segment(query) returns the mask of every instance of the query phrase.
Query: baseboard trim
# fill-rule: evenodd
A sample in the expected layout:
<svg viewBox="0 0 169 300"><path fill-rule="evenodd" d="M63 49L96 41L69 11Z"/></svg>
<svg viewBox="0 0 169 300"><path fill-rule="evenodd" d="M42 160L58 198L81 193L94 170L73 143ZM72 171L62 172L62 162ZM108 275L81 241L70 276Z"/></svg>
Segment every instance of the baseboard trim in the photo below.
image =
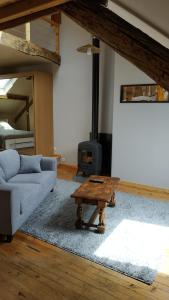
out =
<svg viewBox="0 0 169 300"><path fill-rule="evenodd" d="M77 165L71 165L67 164L59 163L59 167L65 170L70 171L68 170L76 172L77 170Z"/></svg>
<svg viewBox="0 0 169 300"><path fill-rule="evenodd" d="M154 198L164 200L168 200L169 202L169 189L154 187L147 185L145 185L137 183L125 181L121 181L119 185L119 190L122 191L127 192L125 191L134 193L138 195L147 196L151 198Z"/></svg>
<svg viewBox="0 0 169 300"><path fill-rule="evenodd" d="M169 201L169 189L162 188L149 186L150 185L145 185L133 182L125 181L121 180L118 187L118 190L123 192L130 193L137 195L143 196L154 199L164 200ZM72 165L64 163L59 163L59 168L64 171L67 172L71 172L76 173L77 171L77 165Z"/></svg>
<svg viewBox="0 0 169 300"><path fill-rule="evenodd" d="M63 157L62 156L61 154L52 154L51 157L53 157L59 160Z"/></svg>

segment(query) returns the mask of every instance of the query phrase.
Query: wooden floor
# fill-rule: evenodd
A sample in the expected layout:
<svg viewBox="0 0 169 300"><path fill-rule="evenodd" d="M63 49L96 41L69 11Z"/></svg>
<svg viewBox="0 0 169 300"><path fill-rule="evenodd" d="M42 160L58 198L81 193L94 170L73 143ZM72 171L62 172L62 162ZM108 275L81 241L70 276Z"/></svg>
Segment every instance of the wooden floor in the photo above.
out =
<svg viewBox="0 0 169 300"><path fill-rule="evenodd" d="M108 269L48 244L22 233L18 232L15 236L12 244L0 244L0 300L30 299L37 300L68 300L111 300L115 299L122 300L144 300L148 299L155 300L169 300L169 250L166 250L166 256L160 271L154 283L150 286ZM58 176L67 180L71 179L74 174L73 170L66 171L65 168L59 167ZM136 189L134 192L137 193Z"/></svg>

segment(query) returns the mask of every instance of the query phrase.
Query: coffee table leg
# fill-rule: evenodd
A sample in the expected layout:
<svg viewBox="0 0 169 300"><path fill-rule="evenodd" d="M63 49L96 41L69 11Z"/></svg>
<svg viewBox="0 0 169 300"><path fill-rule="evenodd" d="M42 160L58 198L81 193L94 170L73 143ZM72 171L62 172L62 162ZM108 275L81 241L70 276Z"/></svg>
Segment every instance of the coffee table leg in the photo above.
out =
<svg viewBox="0 0 169 300"><path fill-rule="evenodd" d="M78 206L77 207L77 219L75 223L76 230L77 229L81 229L83 225L83 219L82 221L83 213L82 204L80 199L77 199L76 202Z"/></svg>
<svg viewBox="0 0 169 300"><path fill-rule="evenodd" d="M111 200L108 205L110 207L114 207L115 205L115 192L113 192L113 194L111 198Z"/></svg>
<svg viewBox="0 0 169 300"><path fill-rule="evenodd" d="M100 202L98 202L99 214L99 223L97 227L97 232L103 234L105 231L105 211L106 203Z"/></svg>

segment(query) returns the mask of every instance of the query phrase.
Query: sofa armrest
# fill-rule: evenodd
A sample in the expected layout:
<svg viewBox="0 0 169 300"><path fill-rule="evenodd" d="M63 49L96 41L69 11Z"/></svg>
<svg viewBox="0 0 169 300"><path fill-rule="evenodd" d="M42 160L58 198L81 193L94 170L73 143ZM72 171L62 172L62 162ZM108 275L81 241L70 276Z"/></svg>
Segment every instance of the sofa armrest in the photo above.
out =
<svg viewBox="0 0 169 300"><path fill-rule="evenodd" d="M44 171L57 171L57 160L56 158L46 157L42 157L41 160L41 169Z"/></svg>
<svg viewBox="0 0 169 300"><path fill-rule="evenodd" d="M0 234L4 234L11 235L15 233L15 228L17 228L16 223L21 213L21 207L20 190L18 187L10 185L11 184L1 184L0 187Z"/></svg>

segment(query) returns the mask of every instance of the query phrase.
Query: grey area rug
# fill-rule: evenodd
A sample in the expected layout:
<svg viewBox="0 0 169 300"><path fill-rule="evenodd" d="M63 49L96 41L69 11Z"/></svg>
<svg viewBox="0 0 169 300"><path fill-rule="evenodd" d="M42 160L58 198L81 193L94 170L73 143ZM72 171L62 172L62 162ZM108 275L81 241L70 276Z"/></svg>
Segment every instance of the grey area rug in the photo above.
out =
<svg viewBox="0 0 169 300"><path fill-rule="evenodd" d="M79 183L61 180L57 180L56 186L54 192L47 197L33 213L22 227L21 230L38 238L45 241L112 269L149 284L151 284L155 278L166 248L169 248L169 206L168 202L150 200L124 193L118 192L116 195L116 207L106 209L106 231L104 235L97 234L92 230L76 230L74 226L76 218L76 207L73 199L69 196L79 185ZM88 218L95 207L86 205L84 209L85 216Z"/></svg>

